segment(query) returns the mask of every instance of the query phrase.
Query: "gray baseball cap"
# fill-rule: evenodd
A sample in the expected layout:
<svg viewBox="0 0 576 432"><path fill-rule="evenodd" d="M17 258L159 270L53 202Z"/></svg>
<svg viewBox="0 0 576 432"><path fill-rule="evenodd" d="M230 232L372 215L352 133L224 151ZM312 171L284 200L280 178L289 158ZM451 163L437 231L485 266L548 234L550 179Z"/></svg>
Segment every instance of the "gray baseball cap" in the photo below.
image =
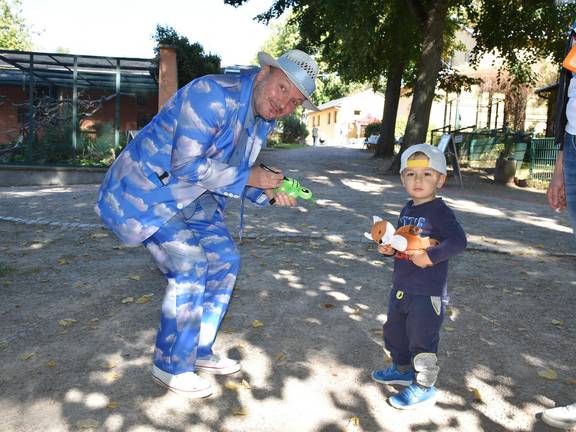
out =
<svg viewBox="0 0 576 432"><path fill-rule="evenodd" d="M439 148L428 144L418 144L408 147L401 156L401 162L400 173L402 173L405 169L410 167L410 163L419 162L421 161L407 161L414 154L419 152L424 154L428 157L428 161L422 161L426 163L424 165L417 163L413 166L429 167L444 175L447 175L447 168L445 156Z"/></svg>

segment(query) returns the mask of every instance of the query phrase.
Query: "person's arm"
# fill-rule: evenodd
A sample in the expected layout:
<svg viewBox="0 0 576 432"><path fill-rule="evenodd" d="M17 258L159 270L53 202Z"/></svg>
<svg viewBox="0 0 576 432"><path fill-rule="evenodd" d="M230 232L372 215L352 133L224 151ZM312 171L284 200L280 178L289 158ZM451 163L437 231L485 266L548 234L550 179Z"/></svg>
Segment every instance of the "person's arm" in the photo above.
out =
<svg viewBox="0 0 576 432"><path fill-rule="evenodd" d="M556 159L554 171L547 190L547 198L549 203L552 208L558 211L563 211L567 206L566 200L563 169L563 150L559 151Z"/></svg>
<svg viewBox="0 0 576 432"><path fill-rule="evenodd" d="M414 254L410 257L411 261L416 265L423 268L445 261L461 252L466 248L467 242L465 233L452 211L446 206L435 219L439 225L436 228L440 235L439 244L430 248L423 252Z"/></svg>
<svg viewBox="0 0 576 432"><path fill-rule="evenodd" d="M181 105L174 137L171 164L171 174L182 181L196 184L212 192L237 197L241 195L251 173L250 169L242 169L237 166L232 166L211 157L225 151L229 151L228 146L234 145L232 141L223 143L222 148L216 147L215 140L220 134L225 133L231 110L227 105L226 96L222 88L212 81L201 79L185 88L181 97Z"/></svg>

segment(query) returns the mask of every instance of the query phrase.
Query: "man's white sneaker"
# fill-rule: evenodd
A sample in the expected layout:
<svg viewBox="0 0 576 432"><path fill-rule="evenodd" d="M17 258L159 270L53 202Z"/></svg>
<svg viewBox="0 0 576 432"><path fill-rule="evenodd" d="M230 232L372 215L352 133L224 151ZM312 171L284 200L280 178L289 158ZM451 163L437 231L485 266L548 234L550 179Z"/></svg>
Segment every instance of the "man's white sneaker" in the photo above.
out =
<svg viewBox="0 0 576 432"><path fill-rule="evenodd" d="M191 398L201 398L209 396L213 393L213 390L211 384L193 372L186 372L176 375L170 374L162 370L155 366L153 366L152 373L153 379L159 384L176 393L184 395Z"/></svg>
<svg viewBox="0 0 576 432"><path fill-rule="evenodd" d="M231 359L213 354L208 357L197 358L195 365L197 370L212 374L219 375L225 375L232 374L238 372L241 368L240 363L236 360Z"/></svg>
<svg viewBox="0 0 576 432"><path fill-rule="evenodd" d="M545 410L542 414L542 420L547 424L554 427L558 428L567 429L576 426L576 403L565 406L558 407Z"/></svg>

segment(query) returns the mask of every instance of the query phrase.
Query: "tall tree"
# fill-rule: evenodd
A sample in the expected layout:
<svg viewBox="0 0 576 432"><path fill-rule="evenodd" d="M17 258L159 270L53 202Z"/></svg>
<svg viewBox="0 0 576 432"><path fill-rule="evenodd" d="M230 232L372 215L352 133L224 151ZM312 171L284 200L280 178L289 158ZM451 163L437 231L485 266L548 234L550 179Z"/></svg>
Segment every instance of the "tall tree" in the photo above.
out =
<svg viewBox="0 0 576 432"><path fill-rule="evenodd" d="M0 49L27 51L32 49L32 45L30 31L24 19L21 15L21 0L0 0Z"/></svg>
<svg viewBox="0 0 576 432"><path fill-rule="evenodd" d="M303 40L303 34L300 30L301 25L294 14L290 14L280 19L279 23L273 23L271 35L264 43L261 49L266 52L276 57L291 49L305 49L309 42ZM313 96L315 102L319 105L326 102L343 97L362 87L362 85L350 82L344 82L338 73L334 72L330 72L330 68L321 57L318 61L321 73L317 81L317 88Z"/></svg>
<svg viewBox="0 0 576 432"><path fill-rule="evenodd" d="M188 39L184 36L180 36L172 27L165 27L157 25L155 34L152 38L157 42L157 46L153 49L156 55L156 61L159 62L159 45L166 45L175 47L177 56L178 85L181 87L197 77L209 74L219 73L220 69L220 57L212 54L205 54L202 46L198 43L190 43Z"/></svg>
<svg viewBox="0 0 576 432"><path fill-rule="evenodd" d="M279 16L290 6L300 18L300 29L304 34L325 32L325 25L331 25L330 30L320 40L322 56L330 64L344 61L350 66L337 69L342 75L362 63L355 61L368 51L375 60L369 64L381 74L390 73L390 64L379 60L383 58L391 62L413 58L409 55L402 57L398 54L416 47L417 55L412 103L404 137L404 147L419 142L425 141L435 89L438 83L444 45L454 28L450 23L459 21L473 29L477 44L474 52L478 57L485 53L495 51L505 59L505 64L519 84L531 78L529 65L536 59L559 53L563 44L565 24L570 16L575 17L576 5L569 3L557 7L552 0L396 0L389 1L335 0L329 2L318 0L275 0L272 6L257 18L265 21ZM385 18L394 17L392 13L382 15L382 11L392 9L399 7L405 19L411 18L421 41L414 44L395 43L376 45L381 35L372 24L375 19L388 24L398 34L411 33L405 21ZM355 47L355 40L365 41L365 31L372 32L369 39L375 44L357 44L355 52L343 47ZM240 5L248 0L224 0L227 4ZM321 20L326 9L330 9L336 13L325 13L326 21ZM393 42L394 33L385 33ZM330 58L330 53L341 60ZM304 26L307 15L310 19ZM395 52L393 47L401 47Z"/></svg>

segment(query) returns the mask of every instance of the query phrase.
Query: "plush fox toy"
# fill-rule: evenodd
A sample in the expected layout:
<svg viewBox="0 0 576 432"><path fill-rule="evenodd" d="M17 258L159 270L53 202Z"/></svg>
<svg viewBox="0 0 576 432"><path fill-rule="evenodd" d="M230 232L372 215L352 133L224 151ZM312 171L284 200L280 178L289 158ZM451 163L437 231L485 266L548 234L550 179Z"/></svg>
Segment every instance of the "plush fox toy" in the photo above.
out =
<svg viewBox="0 0 576 432"><path fill-rule="evenodd" d="M420 237L421 229L412 225L403 226L395 230L393 225L389 222L384 220L377 216L373 216L373 224L370 233L364 232L365 237L376 242L378 245L391 245L393 249L402 252L417 250L425 250L432 246L440 244L437 240L426 237Z"/></svg>

